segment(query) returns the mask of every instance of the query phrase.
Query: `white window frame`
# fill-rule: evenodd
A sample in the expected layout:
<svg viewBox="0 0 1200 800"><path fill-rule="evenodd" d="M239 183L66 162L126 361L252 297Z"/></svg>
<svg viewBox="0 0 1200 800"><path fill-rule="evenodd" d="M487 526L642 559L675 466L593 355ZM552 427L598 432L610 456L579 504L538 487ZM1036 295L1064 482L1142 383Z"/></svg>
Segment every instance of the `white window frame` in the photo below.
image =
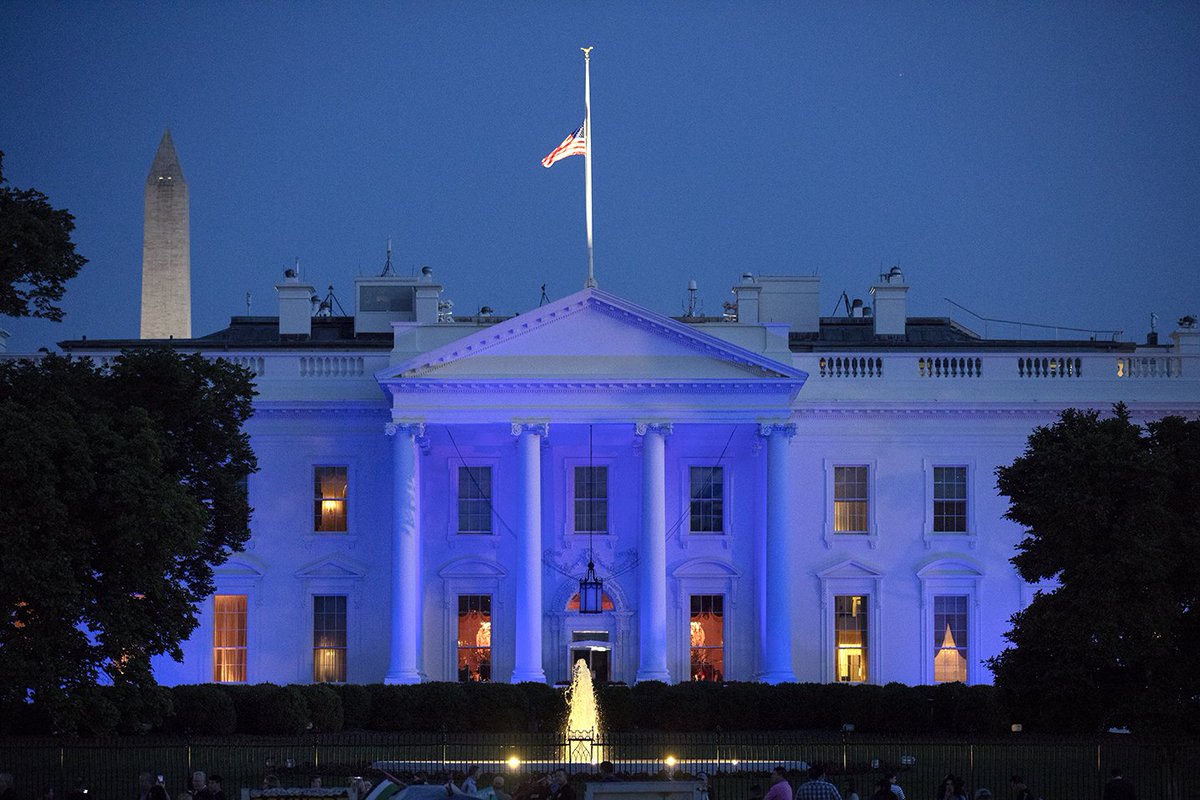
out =
<svg viewBox="0 0 1200 800"><path fill-rule="evenodd" d="M457 683L458 599L459 595L490 595L492 599L492 635L491 656L492 682L506 682L511 676L515 654L513 637L506 625L509 621L504 596L500 588L501 582L509 573L492 559L467 556L452 561L439 571L443 584L443 641L441 663L442 677L433 676L432 679Z"/></svg>
<svg viewBox="0 0 1200 800"><path fill-rule="evenodd" d="M883 684L885 654L881 645L881 593L882 573L857 559L849 559L818 573L821 594L822 662L822 682L827 683L836 683L836 655L835 596L867 596L867 648L868 655L867 684Z"/></svg>
<svg viewBox="0 0 1200 800"><path fill-rule="evenodd" d="M981 661L981 631L980 586L985 572L974 560L959 556L946 556L930 562L916 573L921 585L921 672L923 681L932 685L934 681L935 659L934 605L933 596L954 595L967 597L967 685L988 682Z"/></svg>
<svg viewBox="0 0 1200 800"><path fill-rule="evenodd" d="M361 641L363 596L363 583L368 569L363 565L340 554L332 554L318 559L303 566L294 573L304 592L308 648L299 657L297 663L297 683L313 683L312 652L312 627L314 608L314 597L318 595L343 595L347 597L347 683L357 682L358 675L357 668L364 652Z"/></svg>
<svg viewBox="0 0 1200 800"><path fill-rule="evenodd" d="M942 546L957 544L975 548L978 543L976 523L979 492L976 484L977 469L973 459L939 459L923 458L922 463L924 476L923 537L926 549L932 549L935 545ZM966 532L934 532L934 467L960 467L966 469Z"/></svg>
<svg viewBox="0 0 1200 800"><path fill-rule="evenodd" d="M495 547L500 536L500 519L497 510L497 500L501 476L501 460L496 457L482 457L464 453L462 459L456 456L448 459L446 464L447 486L447 541L452 545L467 542L491 543ZM492 529L491 533L460 532L458 528L458 469L465 466L470 468L490 467L492 477L492 496L490 502L492 514Z"/></svg>
<svg viewBox="0 0 1200 800"><path fill-rule="evenodd" d="M726 680L749 680L754 666L742 660L755 658L750 648L734 647L738 633L736 608L737 588L741 572L721 558L696 557L681 564L671 573L675 583L674 605L677 620L673 631L668 631L668 652L674 656L668 667L674 681L691 682L690 633L691 612L689 599L694 595L723 595L724 676ZM677 644L672 646L672 637Z"/></svg>
<svg viewBox="0 0 1200 800"><path fill-rule="evenodd" d="M574 526L575 518L575 467L607 467L608 490L606 524L607 532L591 532L594 537L604 540L614 536L614 506L615 498L613 494L615 457L605 456L606 457L580 458L563 458L565 499L563 526L564 537L567 543L580 541L579 537L586 537L589 531L576 531Z"/></svg>
<svg viewBox="0 0 1200 800"><path fill-rule="evenodd" d="M247 599L247 633L246 684L256 683L255 655L261 653L261 615L255 611L263 605L262 581L265 570L256 560L245 554L238 554L214 570L214 592L201 607L202 611L197 632L204 637L203 679L198 682L213 683L215 664L214 652L215 646L215 595L245 595Z"/></svg>
<svg viewBox="0 0 1200 800"><path fill-rule="evenodd" d="M722 460L703 458L684 458L679 461L680 488L679 497L680 530L686 535L680 537L681 544L685 547L698 542L720 542L726 549L732 545L732 521L733 471L728 460ZM692 531L691 526L691 486L690 477L692 468L709 468L718 466L722 471L722 532Z"/></svg>
<svg viewBox="0 0 1200 800"><path fill-rule="evenodd" d="M351 667L351 611L353 604L351 596L347 592L327 591L309 593L308 597L310 628L309 668L308 683L316 683L314 659L316 648L316 624L315 606L317 597L342 597L345 601L345 645L344 649L345 667L345 678L335 683L348 683Z"/></svg>
<svg viewBox="0 0 1200 800"><path fill-rule="evenodd" d="M308 546L317 541L336 541L341 542L352 548L357 544L356 521L359 504L357 500L358 472L356 459L336 458L312 459L307 462L307 477L308 497L306 506L308 519L305 542ZM315 515L313 511L315 470L320 467L345 467L347 475L346 508L346 531L316 531Z"/></svg>
<svg viewBox="0 0 1200 800"><path fill-rule="evenodd" d="M847 458L834 460L826 458L824 462L826 495L823 537L827 548L832 548L835 543L865 542L870 549L878 547L877 508L877 486L878 472L876 460ZM835 470L839 467L867 467L867 530L863 532L835 532Z"/></svg>

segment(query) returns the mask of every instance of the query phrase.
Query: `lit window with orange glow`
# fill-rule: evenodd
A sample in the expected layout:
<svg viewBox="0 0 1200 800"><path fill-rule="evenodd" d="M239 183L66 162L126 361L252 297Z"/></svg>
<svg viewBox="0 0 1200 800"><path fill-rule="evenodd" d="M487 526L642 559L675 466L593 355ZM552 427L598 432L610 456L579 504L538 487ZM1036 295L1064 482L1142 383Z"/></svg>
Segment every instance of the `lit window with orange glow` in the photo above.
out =
<svg viewBox="0 0 1200 800"><path fill-rule="evenodd" d="M318 683L324 682L343 683L347 680L347 650L346 597L342 594L328 596L314 596L313 601L314 616L313 631L313 682Z"/></svg>
<svg viewBox="0 0 1200 800"><path fill-rule="evenodd" d="M690 643L691 680L720 682L724 680L724 644L723 595L691 595L690 602L689 637Z"/></svg>
<svg viewBox="0 0 1200 800"><path fill-rule="evenodd" d="M479 682L491 680L491 650L492 630L491 595L460 595L458 607L457 669L459 682Z"/></svg>
<svg viewBox="0 0 1200 800"><path fill-rule="evenodd" d="M840 595L834 597L835 629L835 658L836 680L840 682L867 682L869 674L868 670L869 646L867 614L869 597L864 595Z"/></svg>
<svg viewBox="0 0 1200 800"><path fill-rule="evenodd" d="M319 466L314 468L314 530L318 532L347 532L347 495L348 481L347 468L343 466Z"/></svg>
<svg viewBox="0 0 1200 800"><path fill-rule="evenodd" d="M934 681L938 683L967 681L968 650L967 645L967 620L968 600L967 596L933 596L934 612Z"/></svg>
<svg viewBox="0 0 1200 800"><path fill-rule="evenodd" d="M218 683L243 682L247 681L247 595L214 595L214 635L213 658L214 669L213 680Z"/></svg>

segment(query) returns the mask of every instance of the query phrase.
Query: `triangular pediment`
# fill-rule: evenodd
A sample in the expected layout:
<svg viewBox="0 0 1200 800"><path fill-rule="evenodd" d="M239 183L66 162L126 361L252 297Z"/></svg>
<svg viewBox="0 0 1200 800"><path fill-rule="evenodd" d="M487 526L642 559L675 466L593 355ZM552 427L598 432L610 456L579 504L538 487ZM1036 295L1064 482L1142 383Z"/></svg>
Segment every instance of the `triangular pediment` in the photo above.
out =
<svg viewBox="0 0 1200 800"><path fill-rule="evenodd" d="M464 557L450 561L439 570L439 577L446 578L484 578L499 579L506 576L507 572L497 563L473 557Z"/></svg>
<svg viewBox="0 0 1200 800"><path fill-rule="evenodd" d="M302 567L295 572L295 577L303 579L362 579L365 575L365 568L340 556L331 556L319 559Z"/></svg>
<svg viewBox="0 0 1200 800"><path fill-rule="evenodd" d="M656 384L710 382L777 382L798 391L807 375L791 366L746 349L596 289L587 289L387 368L376 375L383 382L461 382L465 381L541 383L587 383Z"/></svg>
<svg viewBox="0 0 1200 800"><path fill-rule="evenodd" d="M882 578L882 572L866 564L855 559L847 559L817 573L818 577L824 579L877 579Z"/></svg>

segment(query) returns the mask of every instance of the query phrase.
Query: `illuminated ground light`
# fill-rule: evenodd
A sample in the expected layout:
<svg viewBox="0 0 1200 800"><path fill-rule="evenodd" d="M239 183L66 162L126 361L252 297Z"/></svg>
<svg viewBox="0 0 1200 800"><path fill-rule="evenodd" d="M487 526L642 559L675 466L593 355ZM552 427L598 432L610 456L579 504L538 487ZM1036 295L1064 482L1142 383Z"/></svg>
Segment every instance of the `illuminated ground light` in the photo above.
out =
<svg viewBox="0 0 1200 800"><path fill-rule="evenodd" d="M521 763L521 760L517 756L513 755L506 760L506 763L510 770L514 771L518 770Z"/></svg>
<svg viewBox="0 0 1200 800"><path fill-rule="evenodd" d="M668 755L665 759L665 763L668 767L673 768L676 766L677 762L676 758L672 755Z"/></svg>

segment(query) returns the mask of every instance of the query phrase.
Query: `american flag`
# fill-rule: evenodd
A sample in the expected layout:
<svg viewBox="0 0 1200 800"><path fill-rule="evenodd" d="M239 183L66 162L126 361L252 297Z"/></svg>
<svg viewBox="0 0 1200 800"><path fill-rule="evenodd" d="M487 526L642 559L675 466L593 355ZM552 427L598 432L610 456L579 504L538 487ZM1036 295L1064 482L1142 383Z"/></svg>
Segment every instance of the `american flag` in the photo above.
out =
<svg viewBox="0 0 1200 800"><path fill-rule="evenodd" d="M585 130L586 125L582 124L559 145L544 158L540 161L544 167L548 168L561 159L576 155L586 155L587 149Z"/></svg>

